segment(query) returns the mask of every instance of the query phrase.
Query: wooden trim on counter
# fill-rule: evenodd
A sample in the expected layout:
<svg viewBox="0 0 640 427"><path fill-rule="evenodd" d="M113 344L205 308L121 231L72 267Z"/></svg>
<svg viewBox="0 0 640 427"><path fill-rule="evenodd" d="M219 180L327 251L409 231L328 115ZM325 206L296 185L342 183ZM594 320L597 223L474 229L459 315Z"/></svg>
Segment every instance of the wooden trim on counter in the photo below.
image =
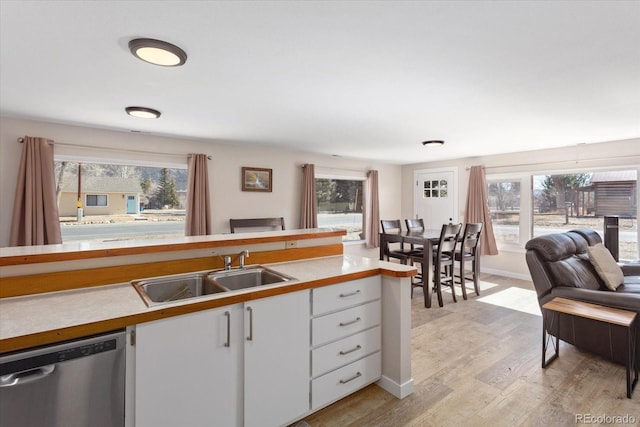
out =
<svg viewBox="0 0 640 427"><path fill-rule="evenodd" d="M86 248L71 243L69 244L42 246L30 253L23 253L23 251L31 251L29 247L2 248L0 259L0 267L18 265L65 261L72 261L107 257L139 255L177 251L244 245L314 239L346 235L346 230L322 229L309 230L291 230L276 232L269 232L217 235L168 239L163 243L143 244L139 241L111 242L100 242Z"/></svg>
<svg viewBox="0 0 640 427"><path fill-rule="evenodd" d="M127 316L42 332L0 340L0 353L20 350L111 331L142 323L195 312L208 309L216 308L292 292L300 291L378 275L388 275L396 277L408 277L416 274L415 270L399 272L393 272L379 267L374 269L311 281L295 283L282 287L255 290L250 292L230 295L220 298L165 307Z"/></svg>
<svg viewBox="0 0 640 427"><path fill-rule="evenodd" d="M125 282L142 278L223 268L223 261L219 256L204 257L178 260L126 265L56 272L0 278L0 298L4 298L106 285ZM329 245L258 252L252 252L246 264L264 264L290 261L343 254L343 244L338 244ZM234 245L239 241L235 240Z"/></svg>

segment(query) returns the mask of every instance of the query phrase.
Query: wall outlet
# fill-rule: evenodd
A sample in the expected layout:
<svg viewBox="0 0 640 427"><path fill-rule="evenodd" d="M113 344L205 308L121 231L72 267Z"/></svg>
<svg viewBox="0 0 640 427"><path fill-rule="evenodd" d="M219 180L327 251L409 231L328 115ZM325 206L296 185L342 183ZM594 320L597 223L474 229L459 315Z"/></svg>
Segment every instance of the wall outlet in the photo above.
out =
<svg viewBox="0 0 640 427"><path fill-rule="evenodd" d="M297 246L297 241L286 241L285 244L285 248L289 249L290 248L296 248Z"/></svg>

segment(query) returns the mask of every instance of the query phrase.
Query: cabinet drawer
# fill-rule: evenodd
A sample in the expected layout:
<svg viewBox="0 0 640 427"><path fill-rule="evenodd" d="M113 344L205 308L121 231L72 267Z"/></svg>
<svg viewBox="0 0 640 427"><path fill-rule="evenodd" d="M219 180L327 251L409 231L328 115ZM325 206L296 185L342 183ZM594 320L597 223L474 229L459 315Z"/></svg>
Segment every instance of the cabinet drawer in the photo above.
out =
<svg viewBox="0 0 640 427"><path fill-rule="evenodd" d="M380 302L379 300L334 313L312 319L312 346L315 346L345 337L380 324L381 315Z"/></svg>
<svg viewBox="0 0 640 427"><path fill-rule="evenodd" d="M381 298L381 281L380 276L374 276L329 286L313 289L312 306L312 315L318 315L341 309L377 299Z"/></svg>
<svg viewBox="0 0 640 427"><path fill-rule="evenodd" d="M323 406L347 395L363 387L380 378L381 374L381 356L379 351L363 359L354 362L344 367L312 380L312 410L315 410Z"/></svg>
<svg viewBox="0 0 640 427"><path fill-rule="evenodd" d="M380 350L381 346L381 339L380 326L367 330L312 350L312 377L316 377L332 370L350 363L367 355Z"/></svg>

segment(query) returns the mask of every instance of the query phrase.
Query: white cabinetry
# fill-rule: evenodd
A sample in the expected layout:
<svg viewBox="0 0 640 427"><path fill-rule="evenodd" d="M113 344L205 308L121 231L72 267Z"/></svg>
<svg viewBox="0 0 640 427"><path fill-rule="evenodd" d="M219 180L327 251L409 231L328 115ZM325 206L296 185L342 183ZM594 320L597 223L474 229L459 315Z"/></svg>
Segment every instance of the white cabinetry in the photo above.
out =
<svg viewBox="0 0 640 427"><path fill-rule="evenodd" d="M312 318L311 322L312 336L311 349L312 369L311 394L312 398L311 409L316 410L353 392L381 378L381 278L376 276L315 289L312 292Z"/></svg>
<svg viewBox="0 0 640 427"><path fill-rule="evenodd" d="M242 348L238 344L242 339L242 304L193 313L137 325L135 332L135 427L201 426L214 425L236 426L242 425L242 405L238 405L242 396Z"/></svg>
<svg viewBox="0 0 640 427"><path fill-rule="evenodd" d="M277 426L290 422L309 411L309 384L308 377L310 368L309 351L310 332L309 327L310 305L308 290L252 301L245 304L245 383L244 388L245 426Z"/></svg>
<svg viewBox="0 0 640 427"><path fill-rule="evenodd" d="M135 362L135 427L192 426L250 426L281 425L309 412L309 318L310 314L309 291L300 291L210 310L173 317L136 326Z"/></svg>

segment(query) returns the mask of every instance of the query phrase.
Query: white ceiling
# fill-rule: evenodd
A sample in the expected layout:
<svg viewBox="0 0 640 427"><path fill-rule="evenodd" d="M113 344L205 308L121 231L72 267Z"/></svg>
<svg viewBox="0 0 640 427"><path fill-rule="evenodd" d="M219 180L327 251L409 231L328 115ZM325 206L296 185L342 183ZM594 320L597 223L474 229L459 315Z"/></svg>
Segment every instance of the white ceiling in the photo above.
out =
<svg viewBox="0 0 640 427"><path fill-rule="evenodd" d="M241 144L269 144L285 148L403 164L640 137L640 1L223 1L0 1L0 114L70 124ZM158 38L179 45L189 54L186 65L178 68L157 67L136 59L128 52L127 41L136 37ZM123 108L132 105L151 107L163 112L159 120L136 119L126 115ZM423 148L421 140L445 139L445 147Z"/></svg>

